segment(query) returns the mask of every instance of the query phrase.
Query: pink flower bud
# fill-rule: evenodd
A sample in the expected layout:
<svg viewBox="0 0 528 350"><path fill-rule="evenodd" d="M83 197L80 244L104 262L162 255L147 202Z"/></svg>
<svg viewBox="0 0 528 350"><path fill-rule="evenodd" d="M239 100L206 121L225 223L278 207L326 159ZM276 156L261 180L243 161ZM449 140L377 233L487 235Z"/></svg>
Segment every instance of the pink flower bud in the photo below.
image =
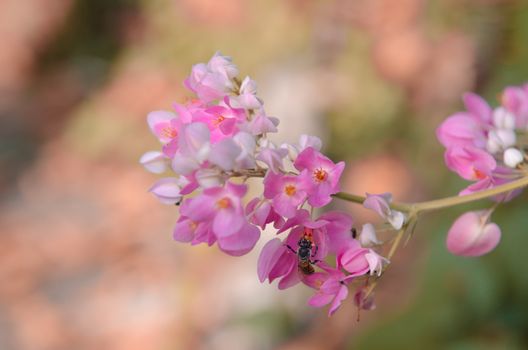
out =
<svg viewBox="0 0 528 350"><path fill-rule="evenodd" d="M453 224L448 233L446 242L448 250L455 255L466 256L480 256L489 252L495 248L500 241L501 231L499 227L494 223L489 223L486 211L471 211L460 216Z"/></svg>

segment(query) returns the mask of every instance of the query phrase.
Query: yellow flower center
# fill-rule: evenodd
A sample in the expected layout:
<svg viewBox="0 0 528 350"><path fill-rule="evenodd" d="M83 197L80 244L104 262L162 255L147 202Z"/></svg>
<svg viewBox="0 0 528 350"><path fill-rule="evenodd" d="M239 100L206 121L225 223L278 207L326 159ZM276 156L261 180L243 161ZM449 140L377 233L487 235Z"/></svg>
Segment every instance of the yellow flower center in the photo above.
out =
<svg viewBox="0 0 528 350"><path fill-rule="evenodd" d="M321 168L317 168L319 169L315 169L313 173L313 176L316 182L321 182L326 180L328 176L328 172Z"/></svg>
<svg viewBox="0 0 528 350"><path fill-rule="evenodd" d="M486 174L485 174L479 170L474 168L473 170L474 174L474 175L476 178L477 179L484 179L486 176Z"/></svg>
<svg viewBox="0 0 528 350"><path fill-rule="evenodd" d="M174 128L170 126L165 126L161 131L161 133L164 137L172 139L176 137L178 135L178 131Z"/></svg>
<svg viewBox="0 0 528 350"><path fill-rule="evenodd" d="M290 184L285 186L284 191L288 196L292 196L295 195L296 191L296 187L293 185Z"/></svg>
<svg viewBox="0 0 528 350"><path fill-rule="evenodd" d="M230 200L226 197L224 197L216 202L216 205L218 209L225 209L229 207L230 207Z"/></svg>
<svg viewBox="0 0 528 350"><path fill-rule="evenodd" d="M226 119L223 115L218 116L213 122L213 125L216 126L217 126Z"/></svg>

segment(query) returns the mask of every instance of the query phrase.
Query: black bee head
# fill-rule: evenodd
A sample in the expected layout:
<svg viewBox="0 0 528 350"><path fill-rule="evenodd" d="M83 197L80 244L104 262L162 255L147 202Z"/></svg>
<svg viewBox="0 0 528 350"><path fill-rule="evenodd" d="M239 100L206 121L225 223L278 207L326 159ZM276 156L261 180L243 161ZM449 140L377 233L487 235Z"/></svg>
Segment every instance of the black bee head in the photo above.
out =
<svg viewBox="0 0 528 350"><path fill-rule="evenodd" d="M299 240L298 244L300 248L311 248L312 246L312 242L304 237Z"/></svg>

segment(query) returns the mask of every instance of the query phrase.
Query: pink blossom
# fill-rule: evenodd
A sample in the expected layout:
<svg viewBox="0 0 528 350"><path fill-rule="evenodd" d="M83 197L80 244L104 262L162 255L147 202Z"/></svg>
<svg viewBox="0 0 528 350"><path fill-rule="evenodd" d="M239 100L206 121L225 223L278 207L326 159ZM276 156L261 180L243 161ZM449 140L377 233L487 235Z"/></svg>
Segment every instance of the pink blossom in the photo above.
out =
<svg viewBox="0 0 528 350"><path fill-rule="evenodd" d="M248 125L248 131L255 135L260 135L268 133L274 133L278 131L277 127L280 121L276 118L268 116L262 110L258 110L255 114L251 120Z"/></svg>
<svg viewBox="0 0 528 350"><path fill-rule="evenodd" d="M515 115L516 119L516 127L523 129L528 126L528 84L522 86L512 86L505 88L501 98L503 106L509 111Z"/></svg>
<svg viewBox="0 0 528 350"><path fill-rule="evenodd" d="M484 99L478 95L473 93L465 93L463 96L464 103L467 110L473 117L481 122L489 124L492 118L492 109Z"/></svg>
<svg viewBox="0 0 528 350"><path fill-rule="evenodd" d="M372 246L381 244L382 242L378 240L377 236L376 235L376 231L373 225L369 223L367 223L363 225L359 238L359 241L363 247L370 247Z"/></svg>
<svg viewBox="0 0 528 350"><path fill-rule="evenodd" d="M198 222L192 221L188 216L181 215L177 222L173 231L173 236L174 240L185 243L189 242L193 245L204 243L210 246L216 242L216 238L211 229L211 224L208 222Z"/></svg>
<svg viewBox="0 0 528 350"><path fill-rule="evenodd" d="M183 175L187 175L197 170L208 158L211 150L210 141L210 133L206 124L197 122L186 125L182 128L180 137L179 138L179 149L172 159L172 168L175 172Z"/></svg>
<svg viewBox="0 0 528 350"><path fill-rule="evenodd" d="M459 195L466 195L488 189L513 181L515 178L512 170L504 167L497 167L490 177L488 176L470 185L459 193ZM519 189L506 193L498 195L490 198L497 202L505 202L509 201L521 193L523 189Z"/></svg>
<svg viewBox="0 0 528 350"><path fill-rule="evenodd" d="M398 230L402 227L405 220L405 215L401 212L391 209L389 204L392 200L392 196L390 193L386 193L375 195L367 193L367 197L363 203L363 206L374 211L382 217L393 226L394 229Z"/></svg>
<svg viewBox="0 0 528 350"><path fill-rule="evenodd" d="M238 70L234 64L232 64L231 59L218 53L216 53L207 64L200 63L193 66L190 76L186 79L184 83L187 88L196 93L198 97L206 103L208 103L214 100L221 100L234 89L234 85L231 79L235 77L238 74Z"/></svg>
<svg viewBox="0 0 528 350"><path fill-rule="evenodd" d="M296 215L296 210L304 201L307 195L297 176L276 175L273 171L268 171L268 172L264 180L265 191L264 189L264 196L269 199L272 199L272 205L277 213L287 218L290 218Z"/></svg>
<svg viewBox="0 0 528 350"><path fill-rule="evenodd" d="M242 82L239 91L239 95L230 97L231 105L237 108L242 108L250 110L254 110L259 108L262 106L262 102L256 95L257 89L256 82L248 77L246 77Z"/></svg>
<svg viewBox="0 0 528 350"><path fill-rule="evenodd" d="M271 171L275 173L279 173L283 167L283 158L287 155L287 151L283 149L277 149L270 145L264 145L256 157L256 159L264 163Z"/></svg>
<svg viewBox="0 0 528 350"><path fill-rule="evenodd" d="M457 146L471 146L484 148L486 144L486 136L484 132L484 128L481 122L467 113L457 113L447 118L437 129L436 133L438 140L447 148Z"/></svg>
<svg viewBox="0 0 528 350"><path fill-rule="evenodd" d="M240 185L227 182L224 187L214 187L203 190L203 193L193 198L192 202L188 206L188 215L194 222L212 221L212 229L217 238L226 237L234 234L240 231L246 222L241 198L245 195L247 189L247 185Z"/></svg>
<svg viewBox="0 0 528 350"><path fill-rule="evenodd" d="M211 143L215 143L225 138L234 136L235 133L239 131L236 123L245 122L245 112L240 109L234 109L228 106L215 105L206 109L196 117L195 116L194 121L206 123L210 129Z"/></svg>
<svg viewBox="0 0 528 350"><path fill-rule="evenodd" d="M286 143L281 145L281 148L288 150L288 155L291 161L295 161L299 153L303 151L307 148L310 147L317 151L320 151L322 147L322 141L318 137L310 135L302 134L299 139L298 144L292 144Z"/></svg>
<svg viewBox="0 0 528 350"><path fill-rule="evenodd" d="M158 180L148 191L154 194L162 203L170 205L180 202L182 197L181 192L181 188L187 184L187 180L184 178L177 178L170 177L164 178Z"/></svg>
<svg viewBox="0 0 528 350"><path fill-rule="evenodd" d="M300 153L294 163L295 168L305 173L303 177L303 181L308 193L308 203L315 207L320 207L327 204L332 200L331 195L339 192L339 180L345 165L344 161L335 164L329 159L311 147L308 147Z"/></svg>
<svg viewBox="0 0 528 350"><path fill-rule="evenodd" d="M241 228L236 232L234 234L228 235L217 236L218 240L218 244L221 250L230 255L235 256L240 256L246 254L252 250L258 240L260 236L260 230L256 227L246 222L244 222Z"/></svg>
<svg viewBox="0 0 528 350"><path fill-rule="evenodd" d="M473 147L465 146L467 147L450 147L445 153L445 161L448 168L458 173L463 178L469 180L481 180L490 175L497 165L495 159L486 151Z"/></svg>
<svg viewBox="0 0 528 350"><path fill-rule="evenodd" d="M369 266L370 275L377 275L378 277L382 274L384 265L389 264L389 260L376 253L373 249L369 249L369 251L365 256Z"/></svg>
<svg viewBox="0 0 528 350"><path fill-rule="evenodd" d="M274 210L269 200L263 199L257 197L253 199L247 204L246 209L246 214L250 222L258 226L262 229L264 229L268 223L273 223L273 225L276 229L280 229L284 223L284 219Z"/></svg>
<svg viewBox="0 0 528 350"><path fill-rule="evenodd" d="M343 268L353 276L359 276L367 274L370 270L370 266L365 254L369 254L369 249L363 248L358 244L351 246L345 251L337 257L338 266Z"/></svg>
<svg viewBox="0 0 528 350"><path fill-rule="evenodd" d="M279 289L286 289L298 283L300 279L298 268L298 257L288 250L287 245L295 249L297 242L294 236L289 236L285 242L283 242L277 238L268 241L262 250L258 260L257 270L259 279L263 283L267 278L271 284L275 279L280 278L278 286Z"/></svg>
<svg viewBox="0 0 528 350"><path fill-rule="evenodd" d="M174 113L163 111L155 111L148 114L147 119L148 124L152 132L159 140L163 145L163 152L168 158L172 157L177 150L178 146L178 137L181 131L183 124L179 118Z"/></svg>
<svg viewBox="0 0 528 350"><path fill-rule="evenodd" d="M337 252L343 244L347 244L347 240L352 240L350 234L350 230L352 223L350 217L345 214L337 212L331 212L321 216L320 218L314 221L310 220L309 213L305 210L299 210L297 215L286 222L278 232L279 233L292 228L284 242L275 239L267 243L263 249L259 258L258 267L259 280L263 281L267 279L271 282L277 278L281 278L278 285L279 289L283 289L288 288L298 283L305 276L298 271L298 256L287 247L289 246L293 251L297 251L299 239L309 230L311 235L314 247L312 253L311 260L315 262L323 260L329 252Z"/></svg>
<svg viewBox="0 0 528 350"><path fill-rule="evenodd" d="M325 271L306 276L304 282L311 287L317 290L316 294L311 297L308 302L309 305L315 307L321 307L331 303L328 313L329 318L334 314L348 295L348 289L347 284L352 278L352 276L346 276L342 271L330 267L325 264L321 264L321 266Z"/></svg>
<svg viewBox="0 0 528 350"><path fill-rule="evenodd" d="M471 211L460 216L453 224L448 233L446 242L448 250L455 255L468 256L481 256L493 250L499 243L501 235L501 229L494 223L489 223L489 213L486 211Z"/></svg>
<svg viewBox="0 0 528 350"><path fill-rule="evenodd" d="M225 186L205 189L202 194L184 201L180 209L181 216L174 230L174 239L195 244L204 242L210 245L217 241L221 250L233 256L240 256L251 251L261 235L259 229L246 221L241 201L247 189L246 185L238 185L227 182Z"/></svg>
<svg viewBox="0 0 528 350"><path fill-rule="evenodd" d="M142 155L139 162L144 166L147 171L157 174L163 173L167 168L168 160L166 156L162 153L157 151L149 151Z"/></svg>
<svg viewBox="0 0 528 350"><path fill-rule="evenodd" d="M295 216L287 220L277 232L279 234L292 228L288 237L293 237L298 240L293 243L296 245L299 238L303 235L306 230L310 230L316 251L313 258L315 260L322 260L330 253L339 255L345 250L352 245L360 246L357 241L352 238L351 234L352 220L350 216L342 212L332 211L325 213L314 221L307 210L303 209L297 211Z"/></svg>

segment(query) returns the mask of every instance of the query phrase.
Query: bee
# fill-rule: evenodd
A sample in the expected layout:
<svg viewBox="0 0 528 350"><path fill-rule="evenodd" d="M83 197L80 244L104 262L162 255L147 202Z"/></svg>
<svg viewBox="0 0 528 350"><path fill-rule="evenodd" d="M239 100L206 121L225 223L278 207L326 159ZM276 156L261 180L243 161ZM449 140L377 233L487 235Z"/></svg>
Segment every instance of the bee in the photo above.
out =
<svg viewBox="0 0 528 350"><path fill-rule="evenodd" d="M312 275L315 271L313 265L320 261L318 260L310 260L317 254L318 246L314 244L312 234L312 229L306 228L305 229L304 233L301 237L298 242L298 249L294 250L291 246L287 245L287 248L292 252L297 255L298 259L298 267L301 272L306 275ZM313 254L312 255L312 250L315 250Z"/></svg>

